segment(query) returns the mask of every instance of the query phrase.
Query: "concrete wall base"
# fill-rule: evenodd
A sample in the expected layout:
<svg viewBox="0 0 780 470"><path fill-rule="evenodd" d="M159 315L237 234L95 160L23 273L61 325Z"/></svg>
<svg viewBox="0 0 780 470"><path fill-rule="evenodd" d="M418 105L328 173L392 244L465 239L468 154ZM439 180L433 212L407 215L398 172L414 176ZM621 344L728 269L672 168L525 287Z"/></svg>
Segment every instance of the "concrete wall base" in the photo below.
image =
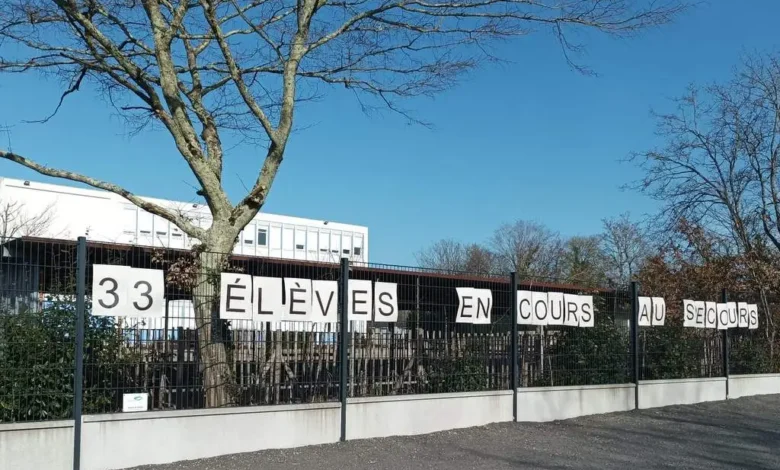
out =
<svg viewBox="0 0 780 470"><path fill-rule="evenodd" d="M780 374L758 374L754 375L738 375L729 377L729 398L736 398L748 396L772 394L776 394L780 393Z"/></svg>
<svg viewBox="0 0 780 470"><path fill-rule="evenodd" d="M639 408L643 409L675 405L680 405L722 400L726 400L726 379L722 377L715 378L639 381Z"/></svg>
<svg viewBox="0 0 780 470"><path fill-rule="evenodd" d="M635 385L630 384L614 385L519 388L517 396L517 407L518 411L517 422L542 422L573 418L580 416L632 410L635 408Z"/></svg>
<svg viewBox="0 0 780 470"><path fill-rule="evenodd" d="M73 466L74 432L74 420L69 420L27 423L0 424L0 469L17 470L72 470Z"/></svg>
<svg viewBox="0 0 780 470"><path fill-rule="evenodd" d="M400 435L415 435L453 429L485 425L491 423L512 421L512 406L513 394L511 390L503 391L400 396L369 398L356 398L348 400L347 417L347 439L359 439Z"/></svg>
<svg viewBox="0 0 780 470"><path fill-rule="evenodd" d="M193 410L84 416L82 466L83 470L116 469L151 464L156 464L277 448L287 448L338 442L340 434L340 403L310 405L288 405L206 410Z"/></svg>

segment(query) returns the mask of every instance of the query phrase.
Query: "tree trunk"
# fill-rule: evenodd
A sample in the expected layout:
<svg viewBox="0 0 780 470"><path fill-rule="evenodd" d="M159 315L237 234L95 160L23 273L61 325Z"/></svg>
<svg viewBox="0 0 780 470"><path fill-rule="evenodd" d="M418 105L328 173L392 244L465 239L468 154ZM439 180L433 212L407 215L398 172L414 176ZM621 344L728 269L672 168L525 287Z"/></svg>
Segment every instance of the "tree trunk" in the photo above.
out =
<svg viewBox="0 0 780 470"><path fill-rule="evenodd" d="M212 408L236 405L236 391L235 378L228 359L219 316L219 290L220 274L225 261L229 255L230 249L218 246L214 249L206 249L199 253L199 268L195 277L195 284L193 288L193 303L195 311L195 321L198 334L198 343L206 402L205 407Z"/></svg>

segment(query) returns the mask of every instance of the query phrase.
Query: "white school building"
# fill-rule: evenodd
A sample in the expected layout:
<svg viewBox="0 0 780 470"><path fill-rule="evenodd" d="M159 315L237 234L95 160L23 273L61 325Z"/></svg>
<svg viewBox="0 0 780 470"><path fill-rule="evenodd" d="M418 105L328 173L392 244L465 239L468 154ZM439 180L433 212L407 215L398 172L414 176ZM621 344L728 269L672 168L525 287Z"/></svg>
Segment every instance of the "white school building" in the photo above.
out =
<svg viewBox="0 0 780 470"><path fill-rule="evenodd" d="M37 237L71 240L83 235L91 241L159 247L188 249L196 242L169 221L144 211L118 195L105 191L0 177L0 202L4 205L13 203L29 217L48 211L52 219ZM234 250L235 254L310 261L338 263L343 256L355 262L368 262L368 227L336 222L270 214L261 212L246 227L239 236ZM184 214L201 227L208 228L212 221L207 205L149 198L144 197L149 201Z"/></svg>

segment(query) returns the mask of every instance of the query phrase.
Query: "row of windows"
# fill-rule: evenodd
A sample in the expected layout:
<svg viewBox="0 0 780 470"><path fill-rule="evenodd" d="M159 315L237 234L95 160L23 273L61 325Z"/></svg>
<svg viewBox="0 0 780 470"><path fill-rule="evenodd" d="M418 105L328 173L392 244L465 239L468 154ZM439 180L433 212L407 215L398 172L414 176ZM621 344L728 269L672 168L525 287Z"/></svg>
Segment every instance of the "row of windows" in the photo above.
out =
<svg viewBox="0 0 780 470"><path fill-rule="evenodd" d="M264 247L268 246L268 229L257 229L257 245ZM362 247L356 245L351 252L356 256L361 256L362 252ZM296 244L295 249L299 251L305 250L305 244ZM244 238L244 244L251 245L255 242L250 238ZM350 253L350 249L343 249L341 253L349 255ZM328 253L328 248L320 248L320 252ZM330 251L337 254L339 250L330 250Z"/></svg>

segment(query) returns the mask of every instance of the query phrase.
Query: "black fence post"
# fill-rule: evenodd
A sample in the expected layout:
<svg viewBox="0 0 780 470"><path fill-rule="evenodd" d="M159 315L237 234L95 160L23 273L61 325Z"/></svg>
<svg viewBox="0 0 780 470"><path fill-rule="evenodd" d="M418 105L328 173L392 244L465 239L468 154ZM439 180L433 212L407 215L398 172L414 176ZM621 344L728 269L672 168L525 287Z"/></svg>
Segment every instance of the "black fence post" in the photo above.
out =
<svg viewBox="0 0 780 470"><path fill-rule="evenodd" d="M76 302L76 336L75 343L74 388L73 414L74 422L74 436L73 469L80 470L80 464L82 420L83 378L83 358L85 330L85 299L86 255L86 237L79 237L77 245Z"/></svg>
<svg viewBox="0 0 780 470"><path fill-rule="evenodd" d="M516 423L518 416L517 392L518 382L518 337L517 310L517 304L518 300L517 295L517 279L516 272L511 272L510 276L511 300L510 318L511 324L511 332L512 336L511 341L511 386L513 393L513 418Z"/></svg>
<svg viewBox="0 0 780 470"><path fill-rule="evenodd" d="M722 340L723 344L722 348L723 356L723 375L726 380L726 397L728 400L729 392L729 357L730 353L729 336L729 332L728 328L723 330L723 335ZM722 303L728 303L728 291L724 288L721 294L722 299Z"/></svg>
<svg viewBox="0 0 780 470"><path fill-rule="evenodd" d="M349 268L349 259L345 257L341 259L339 290L339 304L340 308L339 325L339 340L340 386L341 412L341 418L340 441L346 441L346 435L347 402L348 394L347 388L348 374L349 323L348 316L348 290Z"/></svg>
<svg viewBox="0 0 780 470"><path fill-rule="evenodd" d="M635 387L635 409L639 409L639 383L640 377L639 358L639 331L638 327L639 311L639 304L638 300L639 296L639 284L635 281L631 281L631 294L632 298L631 302L632 310L630 326L631 336L631 344L633 367L633 376Z"/></svg>

